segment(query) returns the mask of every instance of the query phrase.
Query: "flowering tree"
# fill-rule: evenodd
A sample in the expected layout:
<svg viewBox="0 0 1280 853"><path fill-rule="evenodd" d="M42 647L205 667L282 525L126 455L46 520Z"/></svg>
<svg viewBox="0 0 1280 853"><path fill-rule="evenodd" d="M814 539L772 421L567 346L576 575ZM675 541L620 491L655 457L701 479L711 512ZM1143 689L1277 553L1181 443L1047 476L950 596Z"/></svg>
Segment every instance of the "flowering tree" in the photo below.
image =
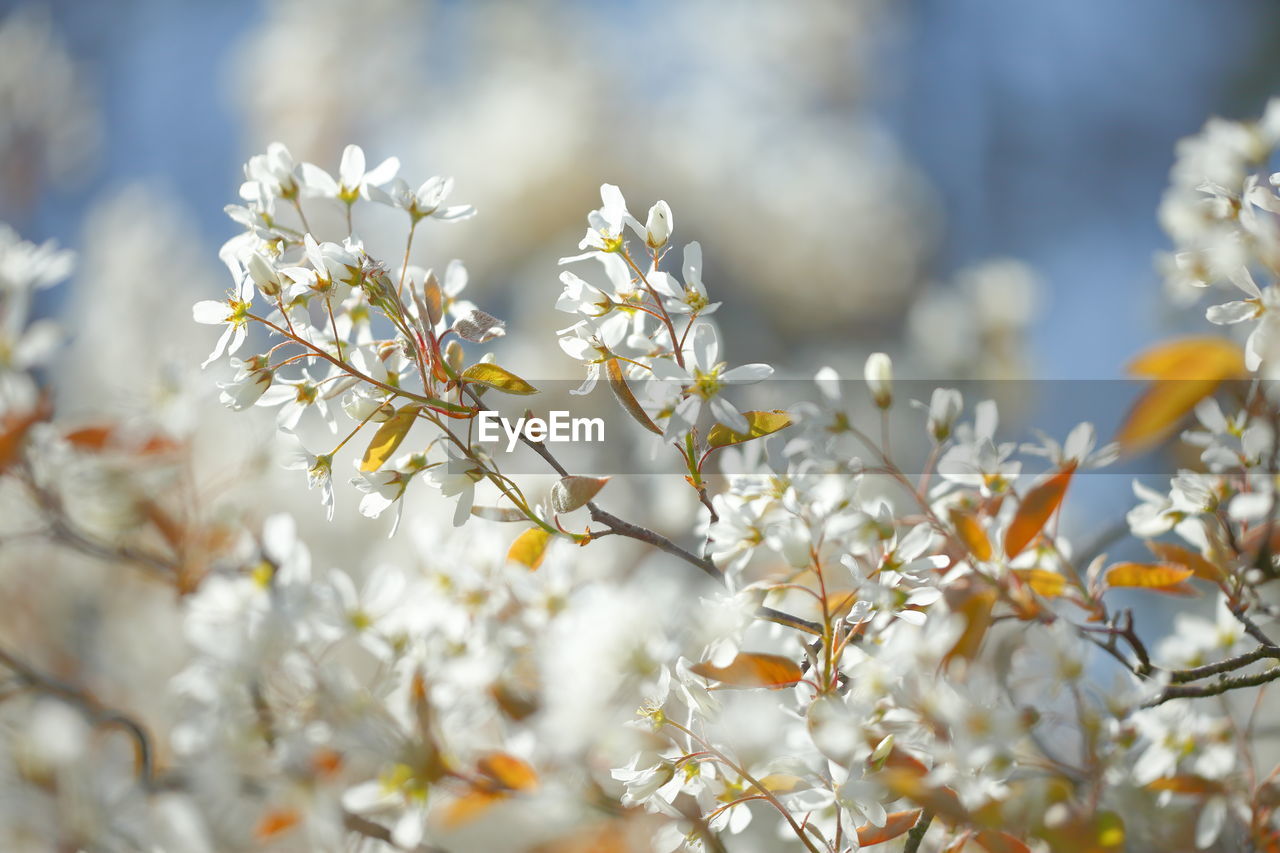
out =
<svg viewBox="0 0 1280 853"><path fill-rule="evenodd" d="M463 297L468 273L454 260L439 275L409 263L417 232L470 218L471 206L449 204L450 179L406 184L393 157L370 169L361 148L348 146L335 176L275 145L247 162L241 202L226 209L243 230L221 250L232 281L226 298L196 303L194 320L221 328L207 365L229 366L219 397L229 409L275 408L285 467L299 469L339 525L335 472L351 466L363 516L402 515L410 487L452 501L452 523L411 516L421 562L347 571L316 562L286 513L255 519L206 495L190 471L191 444L161 430L108 420L72 424L56 414L39 368L60 346L55 327L29 318L33 293L69 275L70 255L0 232L0 464L10 539L33 540L162 584L183 638L171 673L113 684L84 684L46 648L3 648L0 832L9 849L299 850L1055 850L1280 849L1280 768L1259 725L1280 653L1274 634L1279 400L1268 383L1280 362L1275 316L1280 200L1264 170L1280 140L1280 101L1257 123L1213 122L1183 145L1161 216L1176 246L1164 264L1173 297L1189 305L1188 288L1235 287L1244 298L1208 308L1208 321L1249 328L1246 344L1211 336L1172 340L1138 356L1131 371L1152 381L1106 446L1089 423L1025 444L1001 435L996 404L938 387L910 418L929 453L917 472L894 453L892 413L903 409L888 355L872 355L852 392L829 367L815 376L816 400L742 411L734 395L774 373L767 364L728 365L698 243L676 246L674 212L661 200L639 221L617 187L606 184L553 307L574 317L558 341L587 377L574 395L612 394L636 446L645 435L698 507L679 528L609 506L620 488L596 472L567 470L545 432L527 426L512 433L552 479L527 476L475 429L499 398L539 399L535 384L485 351L508 327ZM1134 483L1139 502L1116 531L1073 544L1057 523L1083 473L1159 444L1193 414L1199 424L1180 436L1196 456L1164 486ZM1149 647L1126 604L1159 593L1209 599L1213 618L1178 613L1175 631ZM687 569L687 581L609 568L627 539ZM404 258L377 258L358 236L393 208ZM1109 560L1131 534L1151 558ZM170 709L141 717L134 709L160 692Z"/></svg>

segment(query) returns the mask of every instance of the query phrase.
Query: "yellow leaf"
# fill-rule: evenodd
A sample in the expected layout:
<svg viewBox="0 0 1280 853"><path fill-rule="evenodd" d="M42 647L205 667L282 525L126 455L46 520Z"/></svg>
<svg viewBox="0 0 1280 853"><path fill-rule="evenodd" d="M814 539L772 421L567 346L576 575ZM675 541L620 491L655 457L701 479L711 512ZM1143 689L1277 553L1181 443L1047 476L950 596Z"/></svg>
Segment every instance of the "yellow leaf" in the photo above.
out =
<svg viewBox="0 0 1280 853"><path fill-rule="evenodd" d="M984 562L990 559L992 555L992 548L988 538L977 518L973 513L952 509L949 517L958 537L977 561Z"/></svg>
<svg viewBox="0 0 1280 853"><path fill-rule="evenodd" d="M525 380L496 364L492 363L481 362L471 366L462 373L461 378L466 381L487 386L506 393L517 395L529 395L537 393L537 389Z"/></svg>
<svg viewBox="0 0 1280 853"><path fill-rule="evenodd" d="M1194 575L1192 569L1166 563L1156 564L1144 564L1128 562L1114 565L1107 570L1106 577L1107 584L1112 587L1132 587L1158 589L1166 589L1176 586Z"/></svg>
<svg viewBox="0 0 1280 853"><path fill-rule="evenodd" d="M1026 583L1036 593L1046 598L1054 598L1060 596L1065 589L1066 579L1059 573L1043 569L1033 568L1014 570L1014 574Z"/></svg>
<svg viewBox="0 0 1280 853"><path fill-rule="evenodd" d="M803 778L792 774L778 773L764 776L758 780L761 786L771 793L776 794L786 794L801 790L805 790L811 787Z"/></svg>
<svg viewBox="0 0 1280 853"><path fill-rule="evenodd" d="M779 655L745 652L740 654L726 667L717 667L708 662L699 663L690 667L692 673L736 687L761 687L778 688L794 684L804 677L798 665L790 659Z"/></svg>
<svg viewBox="0 0 1280 853"><path fill-rule="evenodd" d="M1178 339L1161 343L1145 351L1130 362L1127 369L1131 375L1156 379L1198 379L1221 378L1245 372L1244 359L1239 346L1228 339L1214 336L1203 336Z"/></svg>
<svg viewBox="0 0 1280 853"><path fill-rule="evenodd" d="M642 426L655 434L662 435L662 431L652 420L635 397L628 384L621 366L616 357L608 357L605 362L606 371L610 387L615 396L626 411Z"/></svg>
<svg viewBox="0 0 1280 853"><path fill-rule="evenodd" d="M1221 569L1198 553L1177 544L1148 541L1146 546L1163 562L1181 565L1192 570L1194 576L1214 583L1222 579L1223 573Z"/></svg>
<svg viewBox="0 0 1280 853"><path fill-rule="evenodd" d="M707 443L713 449L745 442L777 432L791 425L792 421L788 413L779 409L770 411L748 411L742 413L749 425L747 433L740 433L718 423L713 426L707 435Z"/></svg>
<svg viewBox="0 0 1280 853"><path fill-rule="evenodd" d="M1117 440L1126 451L1133 452L1149 448L1167 436L1200 401L1214 392L1223 380L1245 373L1244 359L1240 348L1230 340L1214 337L1199 337L1176 340L1159 345L1138 356L1129 366L1130 373L1155 379L1134 404L1117 433Z"/></svg>
<svg viewBox="0 0 1280 853"><path fill-rule="evenodd" d="M528 791L538 788L538 776L533 767L521 759L503 752L493 752L482 757L476 764L477 771L503 788L514 791Z"/></svg>
<svg viewBox="0 0 1280 853"><path fill-rule="evenodd" d="M398 410L379 427L369 444L362 459L360 471L370 472L379 470L399 447L416 420L420 407L416 405L408 405Z"/></svg>
<svg viewBox="0 0 1280 853"><path fill-rule="evenodd" d="M857 835L859 846L863 847L885 843L904 834L913 828L922 813L922 809L912 809L887 814L883 827L877 827L872 824L867 824L857 828Z"/></svg>
<svg viewBox="0 0 1280 853"><path fill-rule="evenodd" d="M536 570L542 562L547 546L551 539L551 534L543 528L537 527L525 531L516 538L509 550L507 556L508 560L520 563L532 570Z"/></svg>
<svg viewBox="0 0 1280 853"><path fill-rule="evenodd" d="M1037 536L1061 503L1070 480L1075 470L1075 463L1070 463L1044 483L1031 489L1022 499L1005 537L1005 553L1010 558L1016 557Z"/></svg>

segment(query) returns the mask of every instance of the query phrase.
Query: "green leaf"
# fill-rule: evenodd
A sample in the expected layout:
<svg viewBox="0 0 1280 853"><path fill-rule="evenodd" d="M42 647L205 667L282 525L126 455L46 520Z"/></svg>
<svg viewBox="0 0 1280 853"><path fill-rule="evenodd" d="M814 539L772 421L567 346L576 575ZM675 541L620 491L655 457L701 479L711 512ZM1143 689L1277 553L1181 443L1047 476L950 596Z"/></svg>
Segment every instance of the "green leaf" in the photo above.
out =
<svg viewBox="0 0 1280 853"><path fill-rule="evenodd" d="M788 413L780 409L770 411L749 411L742 413L750 425L747 433L736 432L721 424L714 425L708 434L707 441L712 450L741 443L772 434L792 425L792 421Z"/></svg>
<svg viewBox="0 0 1280 853"><path fill-rule="evenodd" d="M507 556L509 560L522 564L532 570L536 570L541 563L548 545L551 539L551 535L546 529L536 527L525 531L514 541L509 550Z"/></svg>
<svg viewBox="0 0 1280 853"><path fill-rule="evenodd" d="M360 471L371 472L380 469L400 445L416 420L421 407L415 404L402 407L378 428L364 454L360 467Z"/></svg>
<svg viewBox="0 0 1280 853"><path fill-rule="evenodd" d="M518 395L529 395L537 393L537 389L531 384L497 364L482 362L471 366L462 373L463 380L487 386L506 393Z"/></svg>
<svg viewBox="0 0 1280 853"><path fill-rule="evenodd" d="M551 502L553 510L558 514L571 512L583 506L593 498L604 486L608 482L608 478L597 478L581 476L569 476L561 479L553 487L551 494Z"/></svg>
<svg viewBox="0 0 1280 853"><path fill-rule="evenodd" d="M609 357L605 362L610 388L624 409L641 425L655 434L662 435L662 431L651 419L635 397L628 384L620 364L616 358Z"/></svg>

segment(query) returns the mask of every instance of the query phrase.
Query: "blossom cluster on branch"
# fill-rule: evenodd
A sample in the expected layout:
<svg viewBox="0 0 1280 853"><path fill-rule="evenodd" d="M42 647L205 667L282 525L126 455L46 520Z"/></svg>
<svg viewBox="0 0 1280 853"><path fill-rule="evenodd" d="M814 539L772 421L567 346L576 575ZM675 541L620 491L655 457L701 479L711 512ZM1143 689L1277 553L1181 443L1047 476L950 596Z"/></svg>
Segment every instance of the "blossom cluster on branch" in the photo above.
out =
<svg viewBox="0 0 1280 853"><path fill-rule="evenodd" d="M57 416L42 369L61 342L51 322L28 320L33 293L69 275L71 256L0 230L0 483L26 528L3 531L141 574L173 590L186 652L164 686L173 711L147 720L129 708L146 691L87 684L41 650L0 645L0 839L63 849L314 850L971 850L1280 849L1279 783L1262 747L1267 684L1280 676L1280 645L1274 640L1279 399L1268 385L1280 356L1271 310L1280 266L1274 104L1260 123L1213 122L1183 146L1161 214L1176 245L1164 267L1183 302L1189 286L1237 288L1246 297L1208 308L1208 321L1248 328L1247 342L1211 336L1170 340L1138 356L1130 369L1150 381L1108 444L1089 423L1028 443L1003 434L996 403L940 386L924 401L903 401L887 354L867 359L856 399L833 367L814 376L816 400L763 411L739 408L740 388L772 377L768 364L732 364L716 312L723 296L697 242L677 245L675 213L660 200L640 219L609 183L546 306L573 316L558 345L586 374L575 395L612 394L630 429L672 467L696 510L677 528L610 507L622 487L590 471L569 471L549 443L523 435L551 483L512 474L475 435L475 421L497 396L539 401L537 385L492 354L508 325L464 297L468 271L455 259L427 269L411 263L419 230L470 219L473 208L449 203L452 180L403 181L395 157L369 168L363 150L349 145L334 175L275 144L249 161L232 219L243 229L220 252L232 280L225 298L197 301L193 320L221 328L209 360L225 407L274 409L286 467L299 470L338 525L342 480L351 479L364 517L393 512L417 559L346 569L321 563L288 516L210 512L190 473L183 439L106 422L87 426ZM1188 467L1160 486L1136 481L1137 503L1116 526L1072 542L1059 520L1084 473L1160 444L1190 418ZM1154 643L1135 627L1134 603L1154 594L1205 598L1211 617L1179 613L1174 632ZM611 569L622 539L687 570L687 576ZM383 228L389 208L402 224L395 258L372 254L360 233ZM435 491L452 513L405 514L409 488ZM910 437L930 448L922 471L909 471L892 450ZM899 436L889 416L906 407L916 435ZM1108 558L1138 542L1151 558Z"/></svg>

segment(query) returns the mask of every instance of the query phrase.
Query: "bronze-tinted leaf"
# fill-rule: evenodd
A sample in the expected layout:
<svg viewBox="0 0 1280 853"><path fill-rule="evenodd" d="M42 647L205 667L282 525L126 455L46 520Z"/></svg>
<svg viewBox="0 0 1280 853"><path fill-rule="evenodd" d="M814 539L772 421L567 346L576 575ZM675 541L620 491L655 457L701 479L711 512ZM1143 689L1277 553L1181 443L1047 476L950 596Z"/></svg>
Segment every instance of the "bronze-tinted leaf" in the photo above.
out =
<svg viewBox="0 0 1280 853"><path fill-rule="evenodd" d="M476 764L477 771L502 788L514 791L528 791L538 788L538 776L533 767L523 760L507 753L499 752L491 752L482 757Z"/></svg>
<svg viewBox="0 0 1280 853"><path fill-rule="evenodd" d="M975 514L957 509L952 509L949 515L950 521L958 537L975 559L981 562L989 560L992 555L992 547L987 536Z"/></svg>
<svg viewBox="0 0 1280 853"><path fill-rule="evenodd" d="M795 684L804 677L798 664L786 657L772 654L743 652L725 667L718 667L706 662L693 665L689 669L694 673L732 687L761 687L778 688Z"/></svg>
<svg viewBox="0 0 1280 853"><path fill-rule="evenodd" d="M1010 558L1015 557L1033 541L1060 505L1075 469L1074 463L1070 463L1052 477L1033 488L1023 496L1005 537L1005 554Z"/></svg>
<svg viewBox="0 0 1280 853"><path fill-rule="evenodd" d="M635 397L628 384L621 366L617 358L610 357L605 360L606 371L610 388L624 409L642 426L655 434L662 435L662 430L655 424Z"/></svg>
<svg viewBox="0 0 1280 853"><path fill-rule="evenodd" d="M1194 574L1193 570L1187 567L1168 563L1150 564L1127 562L1116 564L1108 569L1105 576L1107 584L1111 587L1124 587L1145 588L1157 590L1167 590L1178 586Z"/></svg>
<svg viewBox="0 0 1280 853"><path fill-rule="evenodd" d="M857 835L860 848L884 843L904 834L914 827L922 813L923 809L911 809L887 814L884 826L879 828L869 823L857 828Z"/></svg>
<svg viewBox="0 0 1280 853"><path fill-rule="evenodd" d="M1194 576L1206 581L1217 582L1223 578L1223 570L1196 552L1177 544L1148 541L1147 546L1162 562L1180 565L1192 570Z"/></svg>
<svg viewBox="0 0 1280 853"><path fill-rule="evenodd" d="M360 470L367 472L377 471L383 466L401 444L417 418L421 406L409 405L400 409L389 419L380 425L369 444L362 459Z"/></svg>
<svg viewBox="0 0 1280 853"><path fill-rule="evenodd" d="M1245 373L1244 358L1239 346L1227 339L1215 337L1198 337L1175 340L1161 344L1141 354L1129 366L1129 373L1157 380L1144 391L1127 415L1116 436L1123 449L1130 452L1147 449L1165 438L1194 408L1200 401L1214 392L1223 380Z"/></svg>

